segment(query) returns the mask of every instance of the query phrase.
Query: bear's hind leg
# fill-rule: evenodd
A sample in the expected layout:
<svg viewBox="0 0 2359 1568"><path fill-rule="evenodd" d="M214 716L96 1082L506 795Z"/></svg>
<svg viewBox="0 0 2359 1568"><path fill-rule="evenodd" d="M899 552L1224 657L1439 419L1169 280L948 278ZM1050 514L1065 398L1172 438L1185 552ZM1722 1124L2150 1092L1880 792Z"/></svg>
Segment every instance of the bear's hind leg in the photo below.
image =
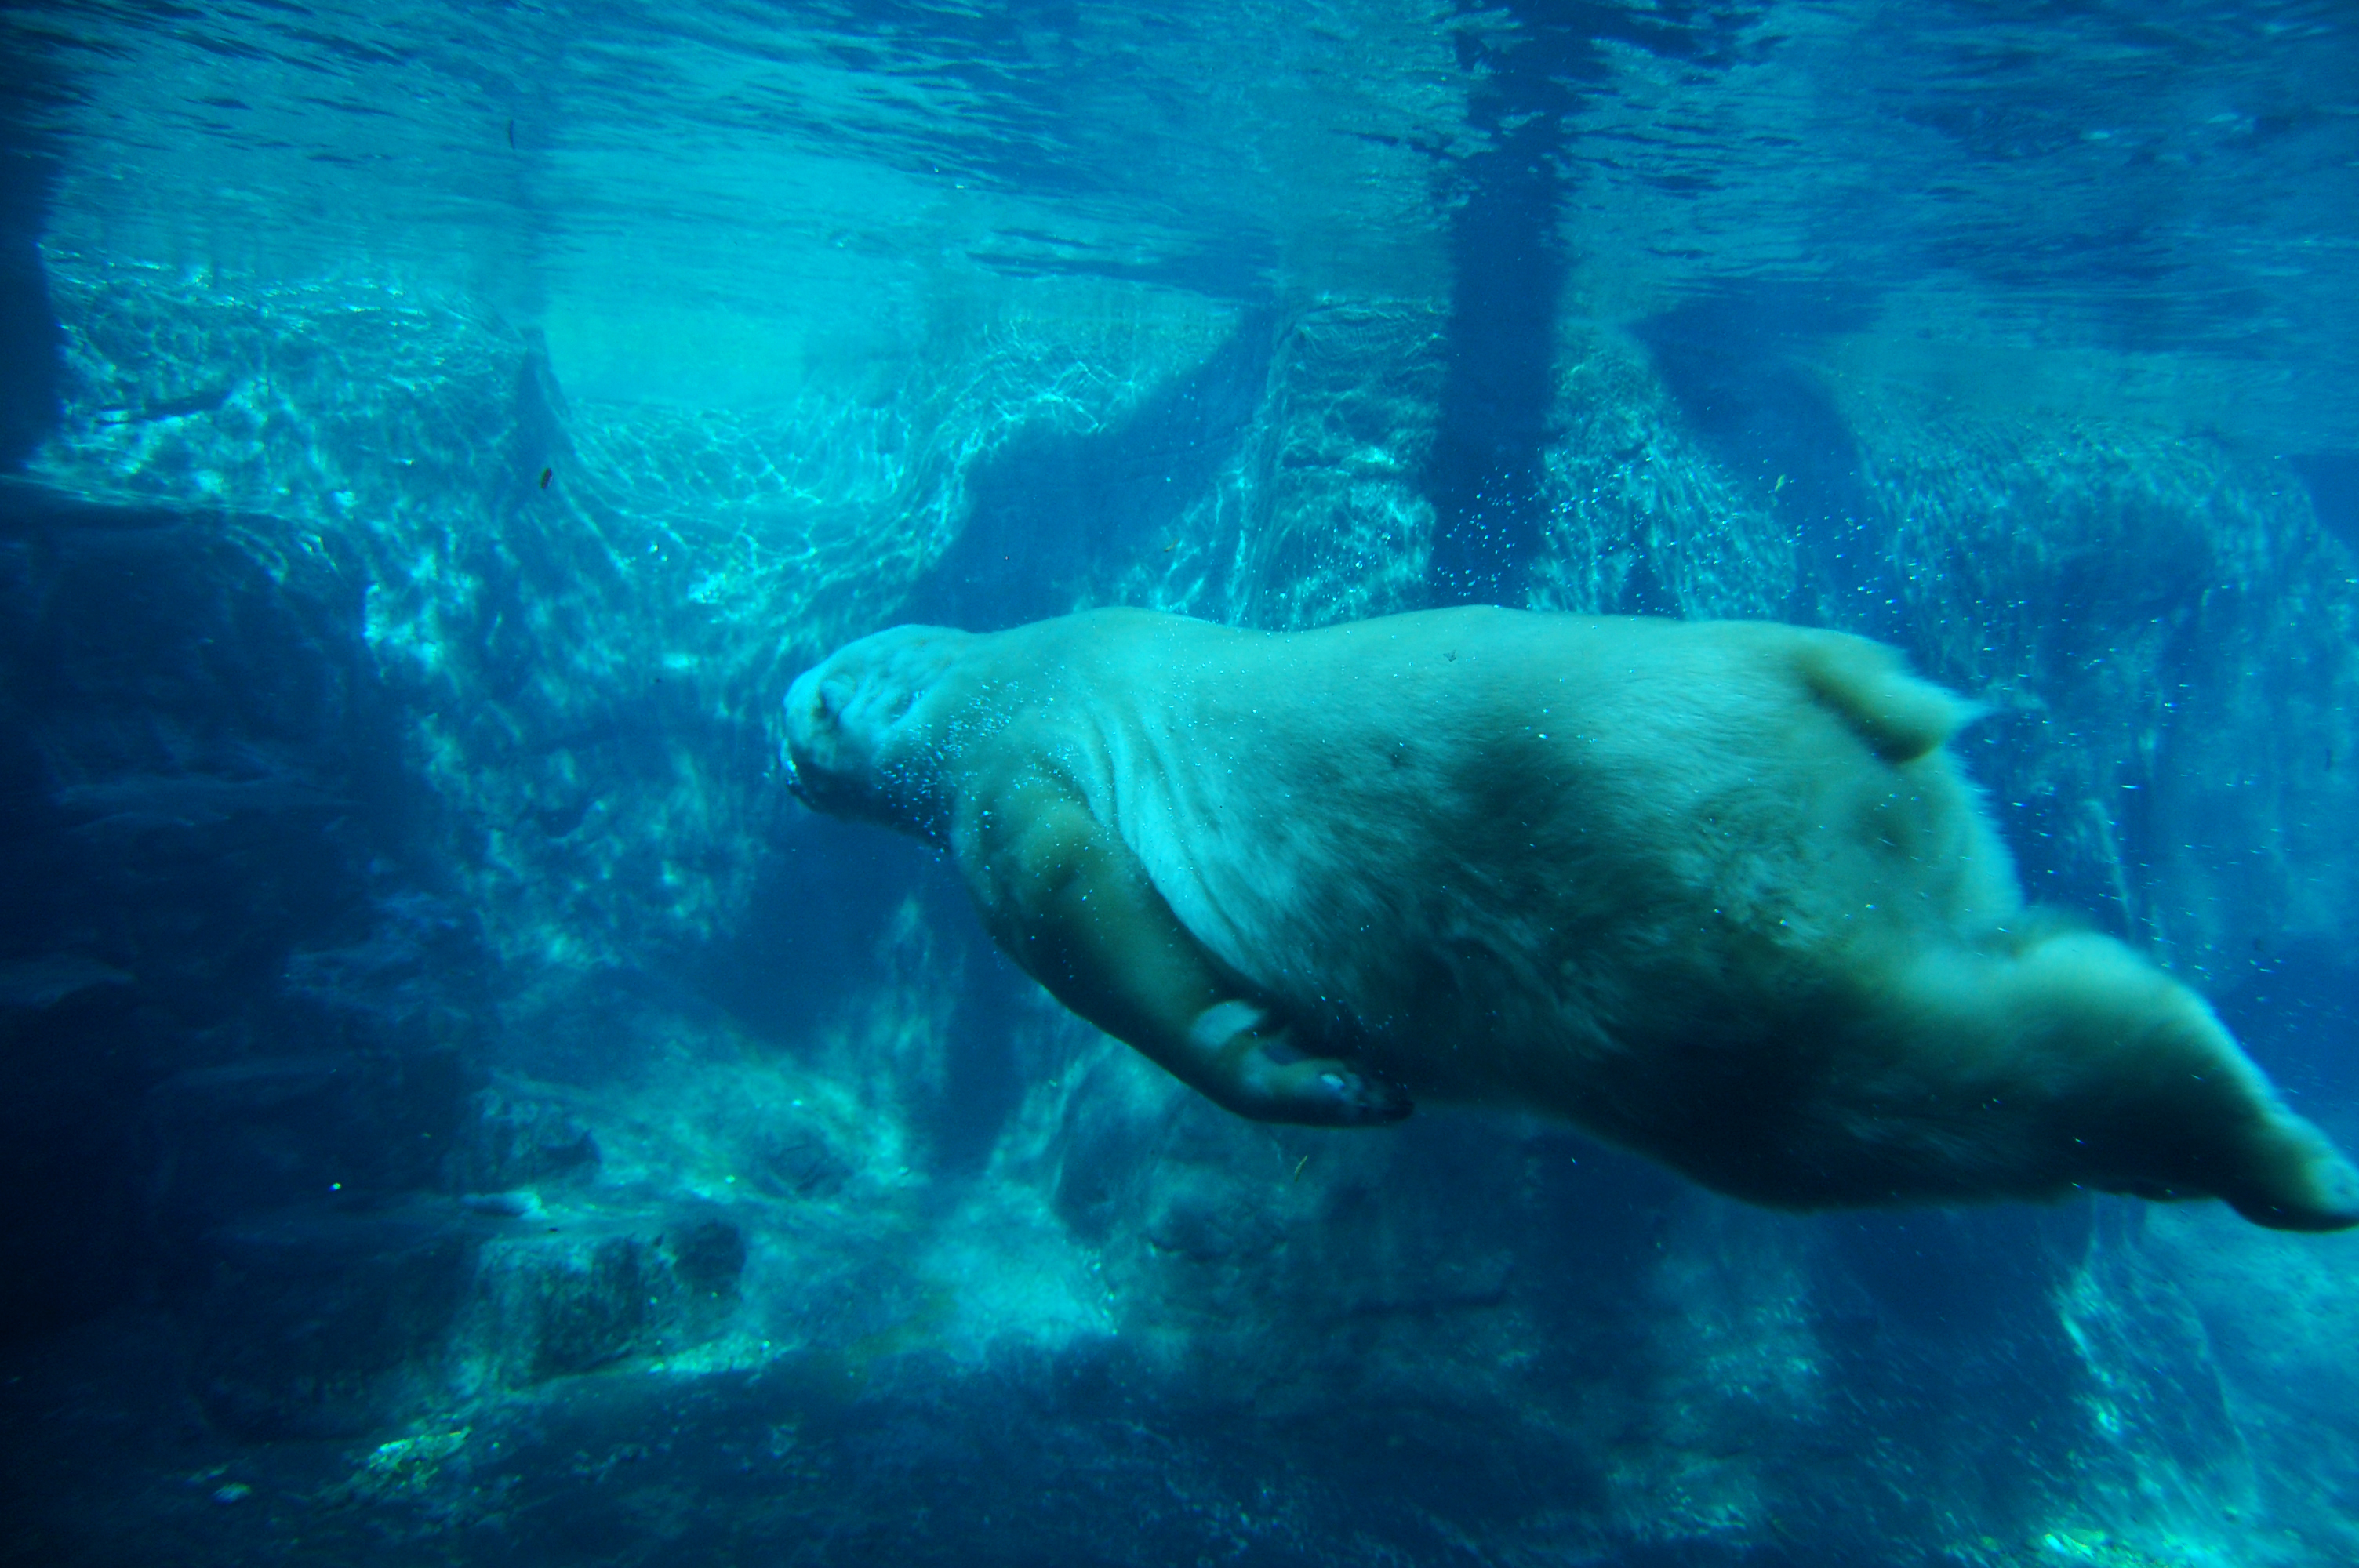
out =
<svg viewBox="0 0 2359 1568"><path fill-rule="evenodd" d="M2072 933L2039 941L2018 955L2000 992L2033 1104L2043 1100L2049 1143L2069 1180L2092 1187L2157 1198L2220 1197L2253 1222L2275 1228L2322 1232L2359 1226L2359 1173L2313 1124L2291 1111L2199 996L2108 938Z"/></svg>

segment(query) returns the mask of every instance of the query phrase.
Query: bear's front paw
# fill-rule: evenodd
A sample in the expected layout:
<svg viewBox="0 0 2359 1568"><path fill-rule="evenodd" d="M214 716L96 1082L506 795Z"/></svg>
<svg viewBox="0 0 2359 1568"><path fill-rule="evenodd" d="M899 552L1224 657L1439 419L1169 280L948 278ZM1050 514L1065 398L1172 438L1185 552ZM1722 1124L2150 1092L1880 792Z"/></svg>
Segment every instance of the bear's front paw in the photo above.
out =
<svg viewBox="0 0 2359 1568"><path fill-rule="evenodd" d="M1346 1127L1378 1125L1400 1120L1412 1113L1412 1103L1401 1088L1364 1073L1338 1059L1310 1056L1295 1044L1291 1031L1251 1003L1232 1000L1204 1010L1191 1028L1189 1081L1226 1108L1255 1119L1314 1126Z"/></svg>

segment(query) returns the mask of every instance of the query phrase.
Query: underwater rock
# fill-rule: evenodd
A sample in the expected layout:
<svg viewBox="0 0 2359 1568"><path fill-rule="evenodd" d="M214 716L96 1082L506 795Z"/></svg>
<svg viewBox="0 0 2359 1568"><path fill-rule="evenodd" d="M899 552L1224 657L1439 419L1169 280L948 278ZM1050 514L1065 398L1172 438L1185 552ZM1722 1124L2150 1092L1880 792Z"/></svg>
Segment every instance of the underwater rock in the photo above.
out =
<svg viewBox="0 0 2359 1568"><path fill-rule="evenodd" d="M594 1171L600 1157L595 1134L572 1112L556 1101L535 1098L512 1088L495 1087L477 1092L456 1157L460 1184L470 1191L497 1191L527 1186L545 1180L582 1175Z"/></svg>
<svg viewBox="0 0 2359 1568"><path fill-rule="evenodd" d="M96 987L130 985L132 978L127 972L79 953L57 953L0 965L0 1010L46 1011L62 1000Z"/></svg>
<svg viewBox="0 0 2359 1568"><path fill-rule="evenodd" d="M1161 537L1138 544L1131 558L1098 561L1089 591L1061 610L1090 603L1134 604L1269 630L1299 629L1420 607L1435 514L1420 485L1434 444L1438 398L1442 380L1440 318L1430 306L1412 301L1334 300L1299 304L1269 322L1248 322L1271 335L1264 387L1222 462Z"/></svg>
<svg viewBox="0 0 2359 1568"><path fill-rule="evenodd" d="M0 1098L0 1338L60 1328L117 1305L136 1289L152 1244L147 1190L153 1172L139 1110L146 1067L147 1029L129 975L79 954L32 958L18 966L15 1006L0 1007L0 1058L10 1064L7 1093Z"/></svg>
<svg viewBox="0 0 2359 1568"><path fill-rule="evenodd" d="M335 1195L347 1204L434 1189L459 1127L462 1070L455 1049L391 1050L377 1048L298 1057L267 1057L179 1072L152 1087L147 1105L160 1159L153 1199L158 1217L170 1227L209 1228L245 1214L265 1213Z"/></svg>
<svg viewBox="0 0 2359 1568"><path fill-rule="evenodd" d="M466 1320L458 1332L464 1386L487 1390L515 1389L609 1367L630 1358L686 1350L716 1336L736 1307L747 1254L744 1232L729 1220L685 1212L624 1222L587 1212L525 1215L483 1245Z"/></svg>
<svg viewBox="0 0 2359 1568"><path fill-rule="evenodd" d="M440 1393L437 1370L468 1292L474 1246L439 1206L361 1215L311 1207L238 1223L206 1234L192 1245L176 1311L188 1336L192 1387L212 1419L246 1441L349 1436L378 1427Z"/></svg>

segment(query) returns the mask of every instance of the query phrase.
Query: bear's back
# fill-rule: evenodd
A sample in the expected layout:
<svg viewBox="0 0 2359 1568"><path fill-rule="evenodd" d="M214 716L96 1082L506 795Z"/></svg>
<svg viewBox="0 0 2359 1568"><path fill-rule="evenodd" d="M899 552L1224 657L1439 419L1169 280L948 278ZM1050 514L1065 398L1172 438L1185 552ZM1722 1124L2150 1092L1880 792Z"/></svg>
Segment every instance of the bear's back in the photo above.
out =
<svg viewBox="0 0 2359 1568"><path fill-rule="evenodd" d="M1907 674L1889 652L1856 639L1762 623L1695 623L1466 609L1424 612L1282 637L1127 618L1093 628L1091 689L1107 706L1100 819L1114 822L1184 925L1223 961L1299 1018L1379 1060L1418 1092L1447 1098L1541 1098L1563 1063L1668 1032L1686 1038L1760 1018L1760 996L1805 992L1861 943L1962 934L2005 918L2016 906L2011 868L1940 741L1971 708Z"/></svg>

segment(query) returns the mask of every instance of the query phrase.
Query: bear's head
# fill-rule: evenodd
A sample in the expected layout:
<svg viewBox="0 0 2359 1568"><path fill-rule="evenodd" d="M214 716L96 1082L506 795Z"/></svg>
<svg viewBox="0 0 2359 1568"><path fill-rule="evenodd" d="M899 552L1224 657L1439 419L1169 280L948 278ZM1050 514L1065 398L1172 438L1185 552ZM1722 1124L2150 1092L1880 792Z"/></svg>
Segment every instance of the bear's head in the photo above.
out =
<svg viewBox="0 0 2359 1568"><path fill-rule="evenodd" d="M951 629L905 624L850 643L795 679L786 697L785 758L789 790L815 809L931 835L939 808L935 763L922 730L924 699L974 641L975 634Z"/></svg>

